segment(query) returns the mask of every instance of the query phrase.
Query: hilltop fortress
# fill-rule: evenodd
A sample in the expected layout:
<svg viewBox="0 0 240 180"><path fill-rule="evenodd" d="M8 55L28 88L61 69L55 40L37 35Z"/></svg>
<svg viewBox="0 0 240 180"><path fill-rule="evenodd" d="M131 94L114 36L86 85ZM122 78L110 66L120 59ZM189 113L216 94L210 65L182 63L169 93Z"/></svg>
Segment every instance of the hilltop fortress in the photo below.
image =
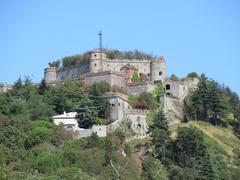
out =
<svg viewBox="0 0 240 180"><path fill-rule="evenodd" d="M108 100L110 111L107 118L114 123L104 126L93 126L92 129L79 129L75 117L76 114L72 113L66 113L53 117L54 123L56 124L63 123L67 127L71 129L75 132L75 138L79 138L89 136L94 132L101 136L105 136L114 129L120 126L122 122L130 121L131 127L136 134L136 137L141 138L147 136L148 126L146 122L146 118L149 111L146 109L133 109L128 100L128 95L138 95L144 92L150 92L154 91L160 81L164 88L164 94L160 98L162 108L168 119L170 124L179 123L183 118L182 108L184 99L192 89L196 88L199 79L193 78L187 78L183 80L177 81L167 77L166 59L162 56L158 58L144 59L107 59L107 51L103 50L100 48L91 52L90 60L83 61L76 64L58 68L56 67L49 67L44 70L44 77L45 81L48 85L53 86L72 80L80 80L87 84L91 84L104 81L110 84L111 88L115 86L120 89L120 92L110 92L105 94L105 96ZM135 82L136 76L141 80Z"/></svg>
<svg viewBox="0 0 240 180"><path fill-rule="evenodd" d="M131 95L138 95L143 91L149 92L155 89L155 82L160 82L164 85L164 89L166 93L183 100L191 89L196 86L198 82L197 79L186 79L183 81L175 81L167 77L166 59L162 56L156 59L107 59L107 52L101 49L97 49L91 52L91 57L89 60L80 62L74 65L70 65L66 67L49 67L44 70L44 78L46 83L53 86L55 85L64 83L65 81L74 80L79 80L83 81L87 84L92 84L96 82L106 81L111 87L116 86L120 88L127 93ZM136 75L143 80L139 82L134 82L134 75Z"/></svg>
<svg viewBox="0 0 240 180"><path fill-rule="evenodd" d="M164 57L160 57L159 59L148 59L144 60L132 59L131 60L125 59L107 59L106 51L98 49L91 52L91 57L88 61L84 61L77 64L66 67L62 67L58 69L55 67L49 67L45 69L44 74L44 78L47 84L54 85L65 81L72 80L82 80L86 83L91 84L95 82L106 81L112 86L117 86L126 91L129 92L133 91L134 87L139 85L134 84L133 77L135 73L141 78L145 80L142 83L141 88L146 89L144 90L151 88L152 82L156 81L160 81L164 82L166 79L166 63Z"/></svg>

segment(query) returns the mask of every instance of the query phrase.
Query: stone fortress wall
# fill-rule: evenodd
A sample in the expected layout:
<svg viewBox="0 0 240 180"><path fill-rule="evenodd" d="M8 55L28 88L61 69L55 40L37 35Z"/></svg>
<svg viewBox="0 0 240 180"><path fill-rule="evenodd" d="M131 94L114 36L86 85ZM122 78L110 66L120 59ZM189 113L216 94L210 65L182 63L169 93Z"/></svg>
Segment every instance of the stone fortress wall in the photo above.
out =
<svg viewBox="0 0 240 180"><path fill-rule="evenodd" d="M126 89L127 93L135 96L141 94L143 92L152 92L156 87L156 85L151 81L148 82L134 83L129 84Z"/></svg>
<svg viewBox="0 0 240 180"><path fill-rule="evenodd" d="M127 65L134 66L137 70L138 68L138 73L144 74L148 76L150 80L151 68L151 60L120 60L116 59L114 60L107 60L106 63L106 67L105 65L106 70L110 70L120 72L122 67L127 66Z"/></svg>
<svg viewBox="0 0 240 180"><path fill-rule="evenodd" d="M110 86L117 86L123 89L125 86L125 77L121 74L117 72L113 71L105 71L101 72L95 73L90 73L85 75L84 78L85 83L89 84L98 83L104 81L108 82Z"/></svg>
<svg viewBox="0 0 240 180"><path fill-rule="evenodd" d="M160 56L160 59L144 60L123 60L115 59L111 60L106 58L106 53L99 50L92 51L91 59L87 61L82 62L78 64L67 67L62 67L59 69L52 67L46 68L44 72L44 77L47 84L52 84L66 81L71 80L79 79L83 79L86 77L90 77L89 74L93 74L90 76L93 77L95 73L110 71L114 72L121 73L121 68L128 65L136 68L139 75L143 75L151 81L157 81L159 80L164 81L166 78L166 66L164 58ZM118 84L122 83L121 82L121 78L117 78ZM97 73L95 80L101 77ZM93 78L89 78L90 81Z"/></svg>
<svg viewBox="0 0 240 180"><path fill-rule="evenodd" d="M83 61L78 64L69 66L70 67L63 67L60 69L56 71L56 81L63 81L77 79L83 75L89 73L90 71L90 62L88 61Z"/></svg>

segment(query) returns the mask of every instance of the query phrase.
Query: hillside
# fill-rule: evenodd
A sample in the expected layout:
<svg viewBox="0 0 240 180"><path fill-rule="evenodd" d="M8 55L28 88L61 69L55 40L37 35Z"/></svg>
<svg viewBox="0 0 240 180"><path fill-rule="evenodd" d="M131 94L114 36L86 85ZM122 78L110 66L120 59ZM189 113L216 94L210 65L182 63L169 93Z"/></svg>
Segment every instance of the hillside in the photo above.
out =
<svg viewBox="0 0 240 180"><path fill-rule="evenodd" d="M107 179L139 180L178 179L212 179L233 180L238 179L240 170L240 114L239 97L229 89L220 86L214 82L203 77L198 88L186 98L179 110L183 108L184 122L169 127L169 120L161 107L159 99L162 92L161 84L152 92L145 92L137 96L129 96L129 101L133 107L149 109L150 113L147 118L148 126L148 133L145 139L140 139L133 130L130 121L124 121L115 129L108 133L106 137L99 137L94 133L88 137L80 139L73 139L72 131L66 131L63 125L57 126L52 121L52 115L61 114L65 111L70 112L75 111L83 117L76 119L80 123L79 127L83 126L90 127L95 124L109 124L105 114L108 104L101 96L106 92L112 91L112 87L105 82L88 85L84 84L80 81L69 81L61 85L50 87L43 82L38 86L32 83L30 79L18 80L14 85L12 90L0 94L0 179L20 180L25 179L49 179L53 180L66 179ZM195 117L199 121L192 121ZM176 107L178 103L172 102Z"/></svg>
<svg viewBox="0 0 240 180"><path fill-rule="evenodd" d="M175 138L177 133L176 130L179 127L194 127L200 130L204 133L205 137L205 143L210 147L211 145L216 147L216 149L223 150L224 153L228 158L231 157L230 162L233 160L235 151L240 148L240 140L234 133L234 132L231 127L225 128L221 127L217 127L205 122L199 121L191 121L187 123L176 124L172 126L170 126L170 128L172 132L172 138Z"/></svg>

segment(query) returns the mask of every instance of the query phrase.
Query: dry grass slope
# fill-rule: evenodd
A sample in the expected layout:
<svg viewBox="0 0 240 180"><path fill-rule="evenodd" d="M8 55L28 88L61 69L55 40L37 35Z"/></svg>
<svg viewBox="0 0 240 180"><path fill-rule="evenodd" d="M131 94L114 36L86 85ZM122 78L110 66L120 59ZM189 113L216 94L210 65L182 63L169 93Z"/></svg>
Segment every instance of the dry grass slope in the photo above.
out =
<svg viewBox="0 0 240 180"><path fill-rule="evenodd" d="M217 143L217 144L228 156L232 157L233 155L233 150L236 149L240 149L240 141L234 134L232 129L230 128L216 127L208 123L200 121L191 121L185 124L176 124L172 126L170 126L170 130L172 131L171 137L174 138L176 137L177 133L176 131L178 127L194 127L200 130L207 136Z"/></svg>

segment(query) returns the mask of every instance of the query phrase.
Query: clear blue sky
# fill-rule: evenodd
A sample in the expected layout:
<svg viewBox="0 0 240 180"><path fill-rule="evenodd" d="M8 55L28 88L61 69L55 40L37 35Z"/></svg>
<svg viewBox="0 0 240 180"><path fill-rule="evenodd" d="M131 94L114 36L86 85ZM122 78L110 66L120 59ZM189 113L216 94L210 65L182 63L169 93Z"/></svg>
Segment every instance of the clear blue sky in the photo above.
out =
<svg viewBox="0 0 240 180"><path fill-rule="evenodd" d="M168 75L175 74L181 77L185 76L188 72L196 71L198 73L204 73L208 76L218 81L227 85L240 95L240 0L186 0L182 1L178 0L148 0L143 1L135 0L122 0L116 1L106 0L98 1L88 0L84 1L78 0L37 0L33 1L15 0L0 0L0 82L14 83L19 76L30 75L35 82L39 82L43 77L43 69L47 66L49 61L59 59L65 56L83 53L85 51L95 49L98 45L98 31L101 29L103 33L103 43L104 47L122 50L132 50L136 49L159 56L162 55L166 57L168 69Z"/></svg>

